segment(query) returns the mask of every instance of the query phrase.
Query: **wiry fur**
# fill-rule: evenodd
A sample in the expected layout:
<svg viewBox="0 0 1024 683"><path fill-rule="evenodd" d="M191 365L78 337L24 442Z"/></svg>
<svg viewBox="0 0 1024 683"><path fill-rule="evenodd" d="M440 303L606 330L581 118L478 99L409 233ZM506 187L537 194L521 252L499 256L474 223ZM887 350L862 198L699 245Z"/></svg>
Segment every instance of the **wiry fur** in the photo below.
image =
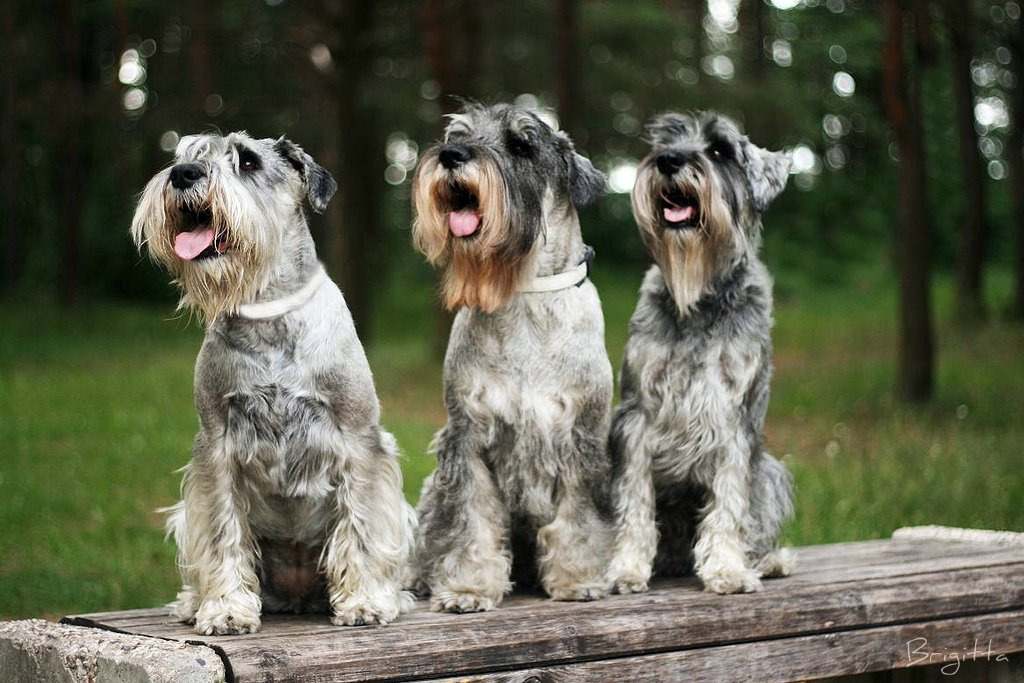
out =
<svg viewBox="0 0 1024 683"><path fill-rule="evenodd" d="M785 185L789 163L783 154L764 151L749 142L729 120L708 112L691 115L665 114L649 126L653 150L642 163L632 195L636 222L655 262L643 281L621 368L621 402L614 414L610 435L618 532L608 578L618 592L645 591L652 571L671 576L695 571L709 591L724 593L759 590L761 576L785 576L793 570L790 553L776 548L781 527L792 510L791 480L783 465L764 451L763 430L771 371L771 279L758 256L762 212ZM669 221L670 211L681 206L695 206L699 215L688 224Z"/></svg>
<svg viewBox="0 0 1024 683"><path fill-rule="evenodd" d="M379 407L370 370L343 297L333 282L325 281L302 306L271 319L249 319L233 313L238 305L276 300L298 291L320 268L302 209L304 199L321 212L336 188L328 173L288 140L257 140L241 133L184 137L174 164L199 164L206 173L192 188L178 189L168 182L170 168L160 172L147 186L134 219L132 234L183 288L182 304L201 311L208 325L195 368L195 402L201 424L182 483L182 500L170 509L168 529L176 541L183 586L171 613L207 635L254 632L259 629L261 611L331 610L334 624L388 623L412 602L400 585L413 545L414 514L403 498L395 439L379 426ZM227 252L194 262L180 259L171 247L189 212L208 205L218 230L227 234ZM260 167L250 171L239 166L239 154L256 155Z"/></svg>
<svg viewBox="0 0 1024 683"><path fill-rule="evenodd" d="M604 177L576 152L565 135L551 130L533 113L519 107L470 105L450 121L444 143L426 153L416 176L416 244L431 261L447 265L445 292L449 305L461 306L453 325L444 368L444 395L449 421L434 439L438 468L425 482L418 510L421 522L417 540L418 589L431 593L433 609L461 612L488 610L497 606L515 581L538 582L554 599L587 600L602 597L608 589L604 574L612 533L608 495L606 439L613 379L603 340L603 320L597 292L589 279L575 287L544 293L515 292L520 278L564 272L579 263L585 254L576 209L594 201L604 188ZM451 236L447 222L450 187L491 193L473 198L482 213L480 233L467 239ZM441 150L454 144L466 154L465 162L447 170L436 163Z"/></svg>

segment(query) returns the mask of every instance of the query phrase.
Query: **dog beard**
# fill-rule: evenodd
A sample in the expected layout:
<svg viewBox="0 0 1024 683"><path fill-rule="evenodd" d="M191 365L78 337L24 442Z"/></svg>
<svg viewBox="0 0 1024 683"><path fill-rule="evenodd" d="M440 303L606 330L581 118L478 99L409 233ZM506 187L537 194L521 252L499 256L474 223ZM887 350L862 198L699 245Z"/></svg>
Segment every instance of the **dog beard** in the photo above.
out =
<svg viewBox="0 0 1024 683"><path fill-rule="evenodd" d="M681 314L693 308L707 289L716 272L735 250L735 235L729 210L721 199L714 174L708 172L698 164L692 164L683 169L676 180L667 183L650 162L640 170L632 196L633 212L645 245L661 271L667 288ZM671 199L681 197L695 209L697 215L688 227L674 227L666 221L667 211L678 208Z"/></svg>
<svg viewBox="0 0 1024 683"><path fill-rule="evenodd" d="M430 263L444 267L440 292L445 309L452 310L461 307L477 307L486 312L492 312L504 305L517 290L523 278L527 261L536 237L537 226L531 226L529 221L513 221L506 215L509 204L507 189L499 172L493 163L478 161L450 172L441 167L434 156L422 162L413 182L414 221L413 238L415 247L424 254ZM480 223L470 234L456 236L452 220L473 221L473 214Z"/></svg>
<svg viewBox="0 0 1024 683"><path fill-rule="evenodd" d="M198 189L176 194L167 187L165 172L154 177L147 186L133 220L132 233L138 247L146 243L151 258L163 266L182 293L177 308L192 311L204 325L211 323L221 315L232 311L242 303L253 300L266 285L273 256L279 246L279 232L264 224L271 220L270 213L242 198L228 196L224 193ZM184 233L213 231L210 245L199 255L183 257L177 244Z"/></svg>

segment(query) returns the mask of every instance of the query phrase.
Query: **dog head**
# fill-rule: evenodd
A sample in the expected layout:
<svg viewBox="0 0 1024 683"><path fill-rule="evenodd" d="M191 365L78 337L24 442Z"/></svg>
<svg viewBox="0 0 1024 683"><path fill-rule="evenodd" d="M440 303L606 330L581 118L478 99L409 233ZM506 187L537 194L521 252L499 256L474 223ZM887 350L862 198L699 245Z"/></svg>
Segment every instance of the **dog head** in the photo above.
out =
<svg viewBox="0 0 1024 683"><path fill-rule="evenodd" d="M414 244L431 263L445 267L441 294L448 309L472 305L489 312L501 307L518 288L539 237L549 241L558 238L553 233L568 223L565 218L596 201L605 188L605 177L585 158L576 152L568 136L549 127L533 110L506 104L488 106L469 104L450 118L443 142L425 151L413 178Z"/></svg>
<svg viewBox="0 0 1024 683"><path fill-rule="evenodd" d="M309 238L301 204L307 199L314 211L323 212L337 187L331 175L295 144L286 139L255 139L242 132L226 135L192 135L181 138L172 164L155 175L144 189L132 222L131 234L139 249L145 244L151 257L165 268L182 291L181 307L190 307L205 321L213 321L217 316L255 298L267 284L276 263L284 257L289 240Z"/></svg>
<svg viewBox="0 0 1024 683"><path fill-rule="evenodd" d="M632 195L633 213L646 246L663 273L667 285L680 310L684 312L693 306L716 278L729 270L745 256L756 254L760 242L761 214L787 183L790 161L785 154L761 149L749 141L728 118L709 112L691 114L668 113L655 118L646 128L653 148L640 165Z"/></svg>

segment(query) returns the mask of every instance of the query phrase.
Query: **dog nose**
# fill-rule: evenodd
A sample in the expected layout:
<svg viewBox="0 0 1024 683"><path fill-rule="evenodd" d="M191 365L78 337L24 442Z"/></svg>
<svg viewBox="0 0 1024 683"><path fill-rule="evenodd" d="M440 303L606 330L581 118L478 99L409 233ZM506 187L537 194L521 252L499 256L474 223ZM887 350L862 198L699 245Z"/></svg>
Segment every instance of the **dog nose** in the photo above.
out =
<svg viewBox="0 0 1024 683"><path fill-rule="evenodd" d="M206 175L200 165L192 163L174 165L171 169L169 175L171 184L177 189L182 190L190 188L198 181Z"/></svg>
<svg viewBox="0 0 1024 683"><path fill-rule="evenodd" d="M660 172L667 176L674 175L687 161L686 157L680 152L672 150L668 150L659 154L656 159L656 164Z"/></svg>
<svg viewBox="0 0 1024 683"><path fill-rule="evenodd" d="M468 147L456 144L451 144L443 146L439 153L439 161L446 169L451 170L463 164L471 159L472 155Z"/></svg>

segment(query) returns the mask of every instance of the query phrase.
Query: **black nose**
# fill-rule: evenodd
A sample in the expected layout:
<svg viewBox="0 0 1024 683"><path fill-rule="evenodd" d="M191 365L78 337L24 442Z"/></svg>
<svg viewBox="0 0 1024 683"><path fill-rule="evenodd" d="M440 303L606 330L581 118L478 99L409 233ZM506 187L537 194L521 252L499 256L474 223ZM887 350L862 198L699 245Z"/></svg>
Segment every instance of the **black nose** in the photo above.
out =
<svg viewBox="0 0 1024 683"><path fill-rule="evenodd" d="M190 188L199 180L206 175L200 165L192 163L174 165L171 169L169 175L171 184L177 189L182 190Z"/></svg>
<svg viewBox="0 0 1024 683"><path fill-rule="evenodd" d="M680 152L672 150L661 152L656 158L656 164L660 172L667 176L674 175L687 161L686 157Z"/></svg>
<svg viewBox="0 0 1024 683"><path fill-rule="evenodd" d="M472 154L469 148L463 145L453 144L443 146L439 153L439 161L445 168L451 170L463 164L471 159Z"/></svg>

